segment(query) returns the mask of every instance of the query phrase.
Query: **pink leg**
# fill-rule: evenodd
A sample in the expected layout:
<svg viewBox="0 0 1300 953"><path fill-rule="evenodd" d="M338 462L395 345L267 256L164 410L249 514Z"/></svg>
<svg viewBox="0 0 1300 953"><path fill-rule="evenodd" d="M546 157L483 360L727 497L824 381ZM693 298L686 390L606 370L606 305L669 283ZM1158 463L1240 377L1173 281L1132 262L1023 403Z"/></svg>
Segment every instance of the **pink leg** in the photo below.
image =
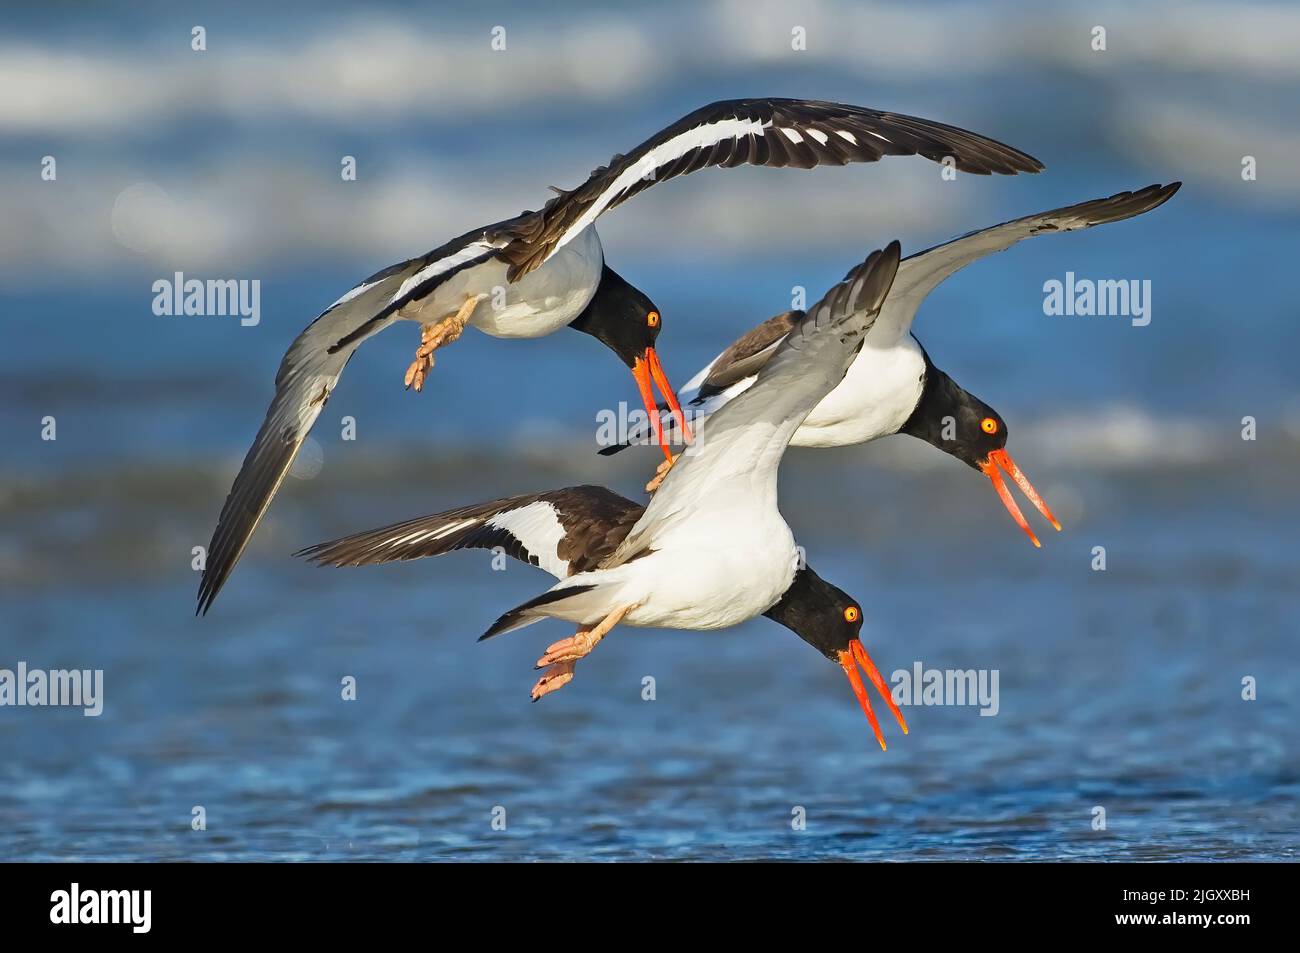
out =
<svg viewBox="0 0 1300 953"><path fill-rule="evenodd" d="M590 653L601 640L636 606L632 604L617 608L594 626L581 628L571 637L551 644L544 655L538 660L536 668L546 668L530 692L534 702L569 683L574 678L576 662Z"/></svg>

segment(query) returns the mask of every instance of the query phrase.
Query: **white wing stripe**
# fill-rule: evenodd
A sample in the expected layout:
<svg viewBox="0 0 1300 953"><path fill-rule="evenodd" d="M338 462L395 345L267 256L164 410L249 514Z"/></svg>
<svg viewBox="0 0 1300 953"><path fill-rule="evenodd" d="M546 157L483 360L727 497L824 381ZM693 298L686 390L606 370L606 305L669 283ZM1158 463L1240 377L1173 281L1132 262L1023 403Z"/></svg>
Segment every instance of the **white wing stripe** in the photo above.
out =
<svg viewBox="0 0 1300 953"><path fill-rule="evenodd" d="M473 525L479 522L479 518L469 518L449 525L431 534L431 539L441 539L455 532Z"/></svg>
<svg viewBox="0 0 1300 953"><path fill-rule="evenodd" d="M639 161L620 174L589 208L574 223L557 242L556 249L562 247L589 225L608 207L611 202L638 180L687 154L697 148L714 145L725 139L737 139L750 134L762 135L769 123L756 119L731 118L714 123L702 125L686 131L658 145Z"/></svg>
<svg viewBox="0 0 1300 953"><path fill-rule="evenodd" d="M545 501L535 501L525 506L498 514L488 521L487 525L504 530L519 540L530 554L537 558L539 567L561 579L568 575L568 563L558 557L558 545L565 535L565 531L558 517L558 513L553 504Z"/></svg>
<svg viewBox="0 0 1300 953"><path fill-rule="evenodd" d="M332 304L325 310L330 310L351 300L383 281L382 278L375 281L365 282L349 290Z"/></svg>
<svg viewBox="0 0 1300 953"><path fill-rule="evenodd" d="M435 530L426 530L418 531L394 538L388 541L386 545L390 547L409 545L428 539L441 539L459 530L473 525L479 521L476 517L449 523Z"/></svg>
<svg viewBox="0 0 1300 953"><path fill-rule="evenodd" d="M476 241L468 244L458 252L429 264L403 282L397 292L390 300L390 304L396 303L403 298L411 291L427 280L474 259L488 251L492 251L496 247L486 242Z"/></svg>

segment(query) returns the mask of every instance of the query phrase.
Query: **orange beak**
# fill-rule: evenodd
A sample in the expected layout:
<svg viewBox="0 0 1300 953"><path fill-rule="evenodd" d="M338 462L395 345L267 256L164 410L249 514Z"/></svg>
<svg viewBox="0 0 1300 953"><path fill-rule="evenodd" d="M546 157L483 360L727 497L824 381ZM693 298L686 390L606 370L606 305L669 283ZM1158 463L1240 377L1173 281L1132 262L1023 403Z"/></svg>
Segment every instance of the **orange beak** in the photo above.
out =
<svg viewBox="0 0 1300 953"><path fill-rule="evenodd" d="M686 442L693 440L693 435L675 393L670 384L653 347L647 347L644 356L635 359L632 372L637 384L656 439L670 461L674 456L663 433L658 406L652 388L652 381L664 398Z"/></svg>
<svg viewBox="0 0 1300 953"><path fill-rule="evenodd" d="M1013 519L1027 535L1036 547L1042 546L1012 496L1002 477L999 467L1011 477L1030 501L1058 532L1061 526L1040 496L1014 462L1005 449L991 451L985 461L978 466L990 479L996 492Z"/></svg>
<svg viewBox="0 0 1300 953"><path fill-rule="evenodd" d="M901 712L888 689L887 685L859 640L852 639L847 649L838 653L839 661L882 749L886 751L886 744L866 690L855 665L860 665L870 680L882 696L898 722L904 733L908 734L908 728Z"/></svg>

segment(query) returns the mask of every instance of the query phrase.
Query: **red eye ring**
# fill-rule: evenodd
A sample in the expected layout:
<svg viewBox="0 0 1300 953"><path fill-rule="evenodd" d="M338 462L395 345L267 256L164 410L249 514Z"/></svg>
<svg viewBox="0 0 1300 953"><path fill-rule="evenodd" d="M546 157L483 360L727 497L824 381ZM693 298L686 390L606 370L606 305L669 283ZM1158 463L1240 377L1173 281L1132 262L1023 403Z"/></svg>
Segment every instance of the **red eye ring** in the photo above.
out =
<svg viewBox="0 0 1300 953"><path fill-rule="evenodd" d="M987 434L996 434L998 430L998 422L994 419L990 417L984 417L980 424L982 430Z"/></svg>
<svg viewBox="0 0 1300 953"><path fill-rule="evenodd" d="M854 623L858 621L860 617L860 612L858 608L854 606L850 606L845 609L843 615L846 622L850 623Z"/></svg>

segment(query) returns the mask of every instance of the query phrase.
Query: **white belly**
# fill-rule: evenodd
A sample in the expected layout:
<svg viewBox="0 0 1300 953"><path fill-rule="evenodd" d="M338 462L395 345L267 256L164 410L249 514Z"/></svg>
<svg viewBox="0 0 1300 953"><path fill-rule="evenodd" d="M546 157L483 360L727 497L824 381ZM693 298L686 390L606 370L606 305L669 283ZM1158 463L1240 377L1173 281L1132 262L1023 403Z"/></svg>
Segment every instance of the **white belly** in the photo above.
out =
<svg viewBox="0 0 1300 953"><path fill-rule="evenodd" d="M515 283L507 282L507 263L493 259L463 270L446 281L416 305L403 308L397 317L430 324L455 314L467 298L479 294L486 295L471 314L469 324L495 337L510 338L537 338L553 333L573 321L588 304L600 281L603 263L603 252L594 226L590 226L545 263Z"/></svg>
<svg viewBox="0 0 1300 953"><path fill-rule="evenodd" d="M796 432L791 445L806 447L833 447L864 443L895 432L906 422L920 398L924 383L925 363L920 347L910 334L887 347L873 347L872 335L868 333L864 346L841 383L822 400Z"/></svg>
<svg viewBox="0 0 1300 953"><path fill-rule="evenodd" d="M572 576L564 582L571 585L596 584L595 593L551 604L540 613L582 625L593 625L614 609L631 604L638 606L623 618L621 625L697 630L723 629L757 616L775 604L789 587L798 568L798 555L790 530L774 509L769 518L759 517L755 524L697 525L688 545L683 538L655 540L654 551L621 566Z"/></svg>
<svg viewBox="0 0 1300 953"><path fill-rule="evenodd" d="M638 606L624 621L635 626L704 630L726 628L757 616L775 604L789 587L797 569L797 552L792 534L777 512L771 518L742 526L732 521L716 526L694 525L691 529L692 542L688 545L673 544L672 540L660 540L654 553L628 564L629 568L639 566L637 585L644 587Z"/></svg>

